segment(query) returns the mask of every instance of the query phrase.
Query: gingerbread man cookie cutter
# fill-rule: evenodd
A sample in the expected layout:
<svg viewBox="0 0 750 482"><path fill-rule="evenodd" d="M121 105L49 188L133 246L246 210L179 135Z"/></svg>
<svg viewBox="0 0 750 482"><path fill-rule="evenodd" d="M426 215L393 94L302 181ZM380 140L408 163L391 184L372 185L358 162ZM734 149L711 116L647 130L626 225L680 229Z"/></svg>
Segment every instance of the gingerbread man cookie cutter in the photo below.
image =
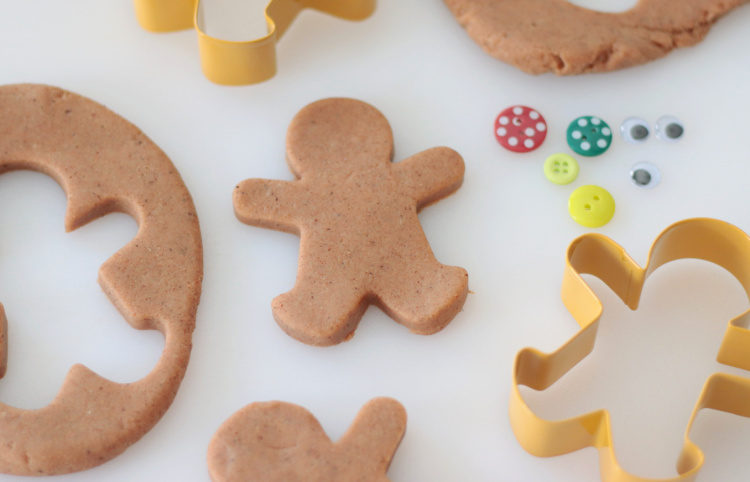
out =
<svg viewBox="0 0 750 482"><path fill-rule="evenodd" d="M202 281L202 244L196 212L190 194L169 158L135 126L96 102L66 91L48 86L24 84L0 86L0 173L21 169L37 170L54 178L64 190L68 201L64 228L69 232L113 211L125 212L133 217L139 225L138 234L99 268L99 285L126 320L135 329L157 329L165 336L165 349L153 370L145 378L125 385L109 381L79 363L70 369L57 396L49 405L37 410L23 410L0 403L0 472L21 475L53 475L83 470L101 464L121 453L153 427L169 407L184 376L192 346L192 338Z"/></svg>
<svg viewBox="0 0 750 482"><path fill-rule="evenodd" d="M272 78L277 72L276 44L302 10L310 8L347 20L362 20L370 16L375 8L375 0L270 0L265 10L265 16L268 34L260 38L247 41L230 41L211 36L205 33L205 24L200 0L135 0L136 17L143 28L153 32L166 32L194 28L198 32L199 48L203 72L208 79L215 83L223 85L242 85L258 83Z"/></svg>
<svg viewBox="0 0 750 482"><path fill-rule="evenodd" d="M604 281L632 310L638 307L643 285L648 276L659 267L671 261L683 259L697 259L709 261L726 269L739 281L750 297L750 237L735 226L715 219L697 218L675 223L660 234L652 246L645 269L638 266L621 247L605 236L592 233L579 237L569 246L562 287L562 300L582 329L556 352L548 354L527 347L516 355L509 411L512 429L523 448L533 455L547 457L569 453L588 447L598 448L602 481L610 482L656 482L657 479L642 478L628 473L618 464L615 454L608 411L602 410L564 420L552 421L539 418L523 399L519 385L544 391L592 352L602 311L602 304L580 275L585 274L593 275ZM678 476L657 481L662 482L693 482L704 462L704 453L689 439L690 432L699 411L708 408L750 418L750 379L716 372L706 382L687 425L683 447L676 465ZM750 331L743 326L742 319L750 314L749 310L729 321L717 358L719 363L750 371Z"/></svg>
<svg viewBox="0 0 750 482"><path fill-rule="evenodd" d="M432 148L393 164L393 136L388 122L378 110L366 103L351 99L335 98L314 102L300 111L290 125L287 136L287 161L297 181L251 179L241 182L234 191L233 201L237 218L246 224L298 234L301 238L298 274L294 289L273 299L273 314L278 324L291 336L305 343L322 346L336 344L351 338L368 305L374 304L396 321L418 334L432 334L444 328L462 308L468 292L468 275L463 268L444 266L435 259L417 216L419 210L455 192L463 182L464 164L460 155L447 147Z"/></svg>
<svg viewBox="0 0 750 482"><path fill-rule="evenodd" d="M313 415L303 407L283 402L259 402L248 405L234 414L222 424L210 442L207 456L211 479L215 482L245 481L268 482L304 481L309 482L389 482L386 473L406 430L406 413L402 405L394 399L382 397L371 400L364 405L345 434L335 444L331 441Z"/></svg>

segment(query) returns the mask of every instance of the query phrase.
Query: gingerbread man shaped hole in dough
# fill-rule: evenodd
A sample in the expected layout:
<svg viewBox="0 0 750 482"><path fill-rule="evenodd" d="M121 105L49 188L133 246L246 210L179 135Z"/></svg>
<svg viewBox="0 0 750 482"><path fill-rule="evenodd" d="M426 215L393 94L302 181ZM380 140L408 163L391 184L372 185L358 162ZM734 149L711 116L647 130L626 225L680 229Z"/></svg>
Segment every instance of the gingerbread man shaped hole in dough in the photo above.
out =
<svg viewBox="0 0 750 482"><path fill-rule="evenodd" d="M120 211L131 215L139 224L138 234L100 266L98 283L129 324L137 329L156 329L164 335L166 348L150 373L136 382L121 384L106 379L80 364L73 365L53 402L38 410L23 410L0 402L0 473L19 475L56 475L84 470L101 464L117 456L147 433L169 408L183 378L190 354L203 273L202 242L193 200L176 169L164 152L133 124L94 101L60 89L39 84L0 85L0 173L21 169L37 170L54 178L65 191L68 203L64 221L68 232L111 212ZM5 348L7 320L0 304L0 345Z"/></svg>
<svg viewBox="0 0 750 482"><path fill-rule="evenodd" d="M573 4L565 0L443 0L472 39L491 56L532 74L552 72L558 75L570 75L598 72L607 72L643 64L665 56L674 49L693 46L702 40L716 21L730 11L748 2L748 0L688 0L677 2L662 0L640 0L629 10L615 13L590 10Z"/></svg>
<svg viewBox="0 0 750 482"><path fill-rule="evenodd" d="M429 149L397 163L393 163L393 136L387 120L376 108L357 100L336 98L318 101L302 109L293 120L287 133L287 159L296 181L252 179L241 182L234 191L234 207L238 219L246 224L299 234L301 238L298 272L294 289L273 299L272 307L276 321L290 336L311 345L334 345L350 338L368 305L374 304L414 333L431 334L443 329L462 308L468 292L468 277L465 270L440 264L435 258L417 217L419 209L456 191L463 181L464 164L459 154L445 146Z"/></svg>

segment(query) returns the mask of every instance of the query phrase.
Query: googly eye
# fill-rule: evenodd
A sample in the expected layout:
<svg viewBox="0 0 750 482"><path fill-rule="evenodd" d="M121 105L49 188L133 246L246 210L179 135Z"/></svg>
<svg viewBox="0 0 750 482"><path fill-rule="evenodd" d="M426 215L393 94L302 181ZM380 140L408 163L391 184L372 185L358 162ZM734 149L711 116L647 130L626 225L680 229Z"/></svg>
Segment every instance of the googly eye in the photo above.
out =
<svg viewBox="0 0 750 482"><path fill-rule="evenodd" d="M684 133L684 126L680 120L673 116L662 116L657 121L655 125L655 135L660 139L670 141L675 141L680 139Z"/></svg>
<svg viewBox="0 0 750 482"><path fill-rule="evenodd" d="M623 122L620 128L621 135L626 142L633 143L640 143L646 141L650 133L649 125L648 122L641 118L637 117L630 117Z"/></svg>
<svg viewBox="0 0 750 482"><path fill-rule="evenodd" d="M651 188L655 187L660 183L661 179L660 171L657 166L649 162L640 162L631 167L630 175L632 182L637 186L643 188Z"/></svg>

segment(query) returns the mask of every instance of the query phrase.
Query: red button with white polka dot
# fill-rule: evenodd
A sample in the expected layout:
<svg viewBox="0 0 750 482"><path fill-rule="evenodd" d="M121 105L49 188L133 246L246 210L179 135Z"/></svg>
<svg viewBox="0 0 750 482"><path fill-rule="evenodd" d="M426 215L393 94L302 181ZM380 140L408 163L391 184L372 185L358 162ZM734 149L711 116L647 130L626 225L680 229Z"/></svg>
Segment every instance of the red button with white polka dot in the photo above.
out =
<svg viewBox="0 0 750 482"><path fill-rule="evenodd" d="M495 137L502 146L511 151L521 153L531 152L540 146L546 138L547 130L547 125L543 116L533 109L519 105L510 107L502 111L498 116L495 122Z"/></svg>

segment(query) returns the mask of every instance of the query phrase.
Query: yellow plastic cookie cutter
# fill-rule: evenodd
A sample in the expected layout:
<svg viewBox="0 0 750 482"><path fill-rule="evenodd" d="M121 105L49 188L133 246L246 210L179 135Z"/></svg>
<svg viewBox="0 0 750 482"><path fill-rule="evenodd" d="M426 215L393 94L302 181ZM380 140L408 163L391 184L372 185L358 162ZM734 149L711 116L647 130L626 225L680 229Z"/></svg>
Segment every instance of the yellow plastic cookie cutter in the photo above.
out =
<svg viewBox="0 0 750 482"><path fill-rule="evenodd" d="M371 15L375 8L375 0L271 0L265 10L265 16L268 34L258 39L246 41L229 41L210 36L205 33L202 8L200 0L135 0L136 17L143 28L152 32L167 32L186 29L194 27L198 33L199 49L203 72L209 80L222 85L243 85L261 82L272 78L277 72L276 51L276 44L302 10L310 8L341 18L351 20L362 20Z"/></svg>
<svg viewBox="0 0 750 482"><path fill-rule="evenodd" d="M659 267L671 261L690 258L710 261L728 270L742 285L750 298L750 237L735 226L715 219L697 218L675 223L661 233L652 246L645 269L641 267L629 257L624 249L605 236L593 233L583 235L572 242L567 251L567 258L562 287L562 300L580 326L580 331L557 351L547 354L528 348L519 351L515 360L509 412L512 429L523 448L533 455L547 457L565 454L589 447L598 448L602 481L608 482L654 482L658 479L643 478L628 473L619 465L615 456L608 411L601 410L565 420L551 421L538 417L523 399L518 385L523 385L536 390L544 390L552 385L593 350L602 308L601 302L582 278L582 274L594 275L603 281L634 311L638 306L643 285L648 276ZM683 447L676 466L678 477L657 480L663 482L693 482L704 462L704 454L688 437L699 410L708 408L750 418L750 379L716 372L707 379L687 426ZM730 320L717 356L719 363L750 371L750 330L742 326L742 320L750 314L750 310Z"/></svg>

